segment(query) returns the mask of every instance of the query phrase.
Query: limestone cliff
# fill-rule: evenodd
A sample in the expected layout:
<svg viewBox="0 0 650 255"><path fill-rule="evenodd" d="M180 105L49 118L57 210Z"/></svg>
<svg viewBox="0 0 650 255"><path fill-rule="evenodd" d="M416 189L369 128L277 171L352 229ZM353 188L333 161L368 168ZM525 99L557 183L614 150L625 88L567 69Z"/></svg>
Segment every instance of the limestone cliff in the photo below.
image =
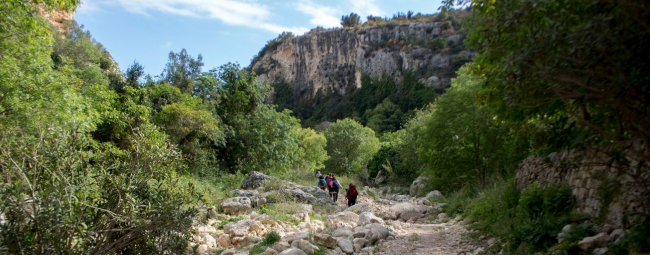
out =
<svg viewBox="0 0 650 255"><path fill-rule="evenodd" d="M472 53L463 49L462 44L464 34L456 32L448 22L425 22L421 23L386 24L375 26L326 30L314 30L302 36L277 39L276 45L268 45L254 60L248 68L258 74L258 81L270 84L283 82L293 87L294 95L314 95L318 90L335 91L342 95L349 86L360 87L362 74L377 77L387 74L398 81L402 78L402 72L407 70L413 72L427 85L435 89L442 89L450 84L450 79L459 66L470 59Z"/></svg>

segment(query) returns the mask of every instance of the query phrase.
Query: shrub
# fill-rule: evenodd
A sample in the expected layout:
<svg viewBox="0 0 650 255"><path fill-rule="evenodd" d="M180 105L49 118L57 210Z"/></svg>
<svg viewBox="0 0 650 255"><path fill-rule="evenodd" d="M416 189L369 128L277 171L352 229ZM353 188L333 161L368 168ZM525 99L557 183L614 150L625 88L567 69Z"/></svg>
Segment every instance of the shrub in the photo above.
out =
<svg viewBox="0 0 650 255"><path fill-rule="evenodd" d="M433 39L429 42L431 49L434 51L439 51L447 47L447 41L445 37L438 37Z"/></svg>
<svg viewBox="0 0 650 255"><path fill-rule="evenodd" d="M268 233L261 242L255 245L250 249L249 254L253 255L257 254L261 254L265 252L266 249L272 246L276 243L281 240L281 238L279 234L274 231L273 231L269 233Z"/></svg>

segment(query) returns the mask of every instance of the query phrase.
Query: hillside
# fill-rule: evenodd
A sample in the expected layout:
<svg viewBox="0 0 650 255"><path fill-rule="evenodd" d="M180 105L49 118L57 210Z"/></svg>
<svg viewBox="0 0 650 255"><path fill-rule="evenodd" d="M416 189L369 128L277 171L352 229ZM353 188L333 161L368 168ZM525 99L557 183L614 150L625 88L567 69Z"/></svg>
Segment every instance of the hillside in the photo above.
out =
<svg viewBox="0 0 650 255"><path fill-rule="evenodd" d="M450 79L455 77L455 72L461 65L470 60L473 53L464 49L462 42L465 36L457 20L459 12L449 15L423 16L429 19L395 19L374 23L370 22L359 26L334 29L315 29L300 37L286 32L268 43L253 60L249 68L257 74L259 82L270 84L274 89L271 101L281 107L293 110L296 116L304 120L309 120L307 126L325 121L332 121L346 117L359 117L365 125L366 120L363 116L366 109L372 109L389 97L393 103L400 105L401 101L414 101L406 96L394 95L411 86L413 90L425 90L430 97L414 105L401 105L400 110L404 113L423 106L432 100L434 94L441 93L450 85ZM386 94L374 99L363 97L363 101L370 102L363 106L357 104L346 107L346 101L354 101L355 94L374 83L380 83L383 77L383 83L391 83ZM319 112L326 105L337 110L329 112Z"/></svg>

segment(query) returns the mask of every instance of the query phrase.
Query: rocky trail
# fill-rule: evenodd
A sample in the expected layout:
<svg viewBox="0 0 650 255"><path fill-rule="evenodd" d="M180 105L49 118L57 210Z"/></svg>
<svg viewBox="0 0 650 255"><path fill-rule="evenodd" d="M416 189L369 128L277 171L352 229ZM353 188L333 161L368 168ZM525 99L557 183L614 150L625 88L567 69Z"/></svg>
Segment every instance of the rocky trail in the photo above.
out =
<svg viewBox="0 0 650 255"><path fill-rule="evenodd" d="M340 197L337 204L330 202L328 194L315 187L305 187L290 183L277 190L264 192L263 183L272 178L255 172L249 176L242 185L245 189L232 191L233 197L227 199L221 204L220 213L215 210L209 213L207 224L197 224L195 235L188 249L188 254L221 254L226 255L263 254L267 255L278 254L286 255L321 254L339 255L362 254L366 255L411 254L480 254L484 248L475 240L468 237L469 232L463 224L455 219L448 219L440 209L446 205L429 202L433 197L442 195L438 192L431 192L425 197L419 198L403 195L391 194L384 191L365 187L359 189L359 197L356 205L348 208L344 197ZM274 194L283 194L295 198L298 203L292 205L299 208L293 215L288 215L292 222L280 221L254 208L265 204L271 204ZM282 239L259 254L259 249L251 253L251 248L262 241L269 232L277 232ZM310 215L318 215L321 220L311 219ZM322 213L322 208L327 208L326 213ZM281 207L291 207L282 203Z"/></svg>

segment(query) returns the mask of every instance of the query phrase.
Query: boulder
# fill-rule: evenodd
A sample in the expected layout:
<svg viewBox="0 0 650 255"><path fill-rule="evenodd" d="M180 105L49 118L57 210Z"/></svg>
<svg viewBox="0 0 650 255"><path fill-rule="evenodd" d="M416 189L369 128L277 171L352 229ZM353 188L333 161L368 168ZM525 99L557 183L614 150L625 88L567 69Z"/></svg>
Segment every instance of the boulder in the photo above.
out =
<svg viewBox="0 0 650 255"><path fill-rule="evenodd" d="M294 240L291 245L293 247L301 249L303 251L308 254L311 254L318 250L319 250L317 246L312 245L309 241L302 239L298 239L300 240Z"/></svg>
<svg viewBox="0 0 650 255"><path fill-rule="evenodd" d="M625 231L622 229L614 229L610 234L610 240L616 241L617 240L620 238L625 236Z"/></svg>
<svg viewBox="0 0 650 255"><path fill-rule="evenodd" d="M366 243L367 242L365 238L356 238L352 241L353 245L354 252L358 253L364 246Z"/></svg>
<svg viewBox="0 0 650 255"><path fill-rule="evenodd" d="M284 236L282 237L282 241L284 241L288 243L292 243L294 240L303 239L307 239L308 237L308 232L295 232L297 233L292 233Z"/></svg>
<svg viewBox="0 0 650 255"><path fill-rule="evenodd" d="M603 232L594 236L588 237L586 237L578 243L578 245L582 250L586 250L605 246L609 241L610 239L608 234Z"/></svg>
<svg viewBox="0 0 650 255"><path fill-rule="evenodd" d="M302 250L297 248L293 248L293 247L285 250L278 254L279 255L308 255Z"/></svg>
<svg viewBox="0 0 650 255"><path fill-rule="evenodd" d="M384 224L384 220L376 216L371 212L364 212L359 215L359 220L357 224L357 225L362 226L367 225L365 224L375 223Z"/></svg>
<svg viewBox="0 0 650 255"><path fill-rule="evenodd" d="M264 255L276 255L279 253L275 250L270 248L267 248L264 253Z"/></svg>
<svg viewBox="0 0 650 255"><path fill-rule="evenodd" d="M447 217L446 213L441 213L437 215L437 218L440 220L446 219Z"/></svg>
<svg viewBox="0 0 650 255"><path fill-rule="evenodd" d="M232 237L236 237L245 236L252 232L256 232L260 230L261 226L262 225L258 222L254 220L241 220L241 221L229 223L224 226L224 233L229 235Z"/></svg>
<svg viewBox="0 0 650 255"><path fill-rule="evenodd" d="M326 234L315 234L314 237L314 242L318 244L322 245L330 249L332 249L336 246L337 242L337 240L331 236Z"/></svg>
<svg viewBox="0 0 650 255"><path fill-rule="evenodd" d="M426 199L431 200L439 198L444 198L444 197L440 191L436 190L430 192L426 195Z"/></svg>
<svg viewBox="0 0 650 255"><path fill-rule="evenodd" d="M245 214L249 213L252 207L251 206L251 200L247 197L232 197L234 198L229 198L224 201L221 205L222 210L227 214L232 215L238 215Z"/></svg>
<svg viewBox="0 0 650 255"><path fill-rule="evenodd" d="M208 247L215 247L217 243L215 238L210 234L206 233L203 233L201 236L203 242L201 243L208 245Z"/></svg>
<svg viewBox="0 0 650 255"><path fill-rule="evenodd" d="M370 205L365 203L358 203L360 204L356 204L353 206L349 207L344 211L350 211L358 214L366 212L372 212L372 209Z"/></svg>
<svg viewBox="0 0 650 255"><path fill-rule="evenodd" d="M570 224L565 226L564 226L561 231L557 236L558 242L558 243L562 243L568 237L570 232L573 227L574 226Z"/></svg>
<svg viewBox="0 0 650 255"><path fill-rule="evenodd" d="M265 175L256 171L254 171L247 176L246 176L242 182L241 187L241 189L255 189L262 186L266 180L272 179L273 177Z"/></svg>
<svg viewBox="0 0 650 255"><path fill-rule="evenodd" d="M367 226L370 230L369 235L366 235L366 240L367 240L369 244L374 244L376 241L386 239L389 235L390 233L388 229L381 225L374 223Z"/></svg>
<svg viewBox="0 0 650 255"><path fill-rule="evenodd" d="M421 193L426 187L429 180L429 178L423 175L420 175L419 177L415 179L411 185L409 190L409 194L412 196L416 196Z"/></svg>
<svg viewBox="0 0 650 255"><path fill-rule="evenodd" d="M213 234L217 232L215 227L211 226L200 226L196 228L196 234L199 235L203 233Z"/></svg>
<svg viewBox="0 0 650 255"><path fill-rule="evenodd" d="M281 252L290 248L291 248L291 246L288 242L284 241L280 241L282 242L277 242L273 247L273 249L279 252Z"/></svg>
<svg viewBox="0 0 650 255"><path fill-rule="evenodd" d="M246 247L250 245L255 244L262 241L262 238L255 236L247 236L243 237L234 237L232 240L233 244L237 243L237 247Z"/></svg>
<svg viewBox="0 0 650 255"><path fill-rule="evenodd" d="M332 237L337 238L341 237L346 238L348 238L353 235L352 231L349 229L342 227L344 228L339 228L335 230L332 234Z"/></svg>
<svg viewBox="0 0 650 255"><path fill-rule="evenodd" d="M419 198L416 200L416 204L419 205L430 205L431 203L429 199L425 198Z"/></svg>
<svg viewBox="0 0 650 255"><path fill-rule="evenodd" d="M350 254L354 252L354 248L352 242L347 238L337 238L337 244L339 248L340 248L342 252Z"/></svg>
<svg viewBox="0 0 650 255"><path fill-rule="evenodd" d="M408 202L400 202L402 203L398 203L390 207L389 210L396 213L402 211L407 210L411 210L415 209L415 204Z"/></svg>
<svg viewBox="0 0 650 255"><path fill-rule="evenodd" d="M414 210L404 210L397 213L399 219L406 222L411 221L415 221L420 218L422 217L422 213L419 212Z"/></svg>
<svg viewBox="0 0 650 255"><path fill-rule="evenodd" d="M306 187L304 186L298 186L297 188L304 192L305 192L312 195L312 196L316 198L314 204L320 204L333 203L330 198L328 192L324 191L317 187L313 186ZM339 197L344 199L344 196L342 196L339 193Z"/></svg>
<svg viewBox="0 0 650 255"><path fill-rule="evenodd" d="M359 215L353 212L349 211L343 211L330 216L329 219L335 222L354 223L356 224L359 220Z"/></svg>
<svg viewBox="0 0 650 255"><path fill-rule="evenodd" d="M227 234L223 234L219 236L217 240L220 245L224 248L226 248L231 244L231 240L229 235Z"/></svg>
<svg viewBox="0 0 650 255"><path fill-rule="evenodd" d="M303 191L299 189L282 189L278 192L285 194L290 195L294 197L300 202L304 202L312 204L321 204L324 202L321 200L316 198L316 197L309 193ZM328 195L328 199L329 201L329 197Z"/></svg>

